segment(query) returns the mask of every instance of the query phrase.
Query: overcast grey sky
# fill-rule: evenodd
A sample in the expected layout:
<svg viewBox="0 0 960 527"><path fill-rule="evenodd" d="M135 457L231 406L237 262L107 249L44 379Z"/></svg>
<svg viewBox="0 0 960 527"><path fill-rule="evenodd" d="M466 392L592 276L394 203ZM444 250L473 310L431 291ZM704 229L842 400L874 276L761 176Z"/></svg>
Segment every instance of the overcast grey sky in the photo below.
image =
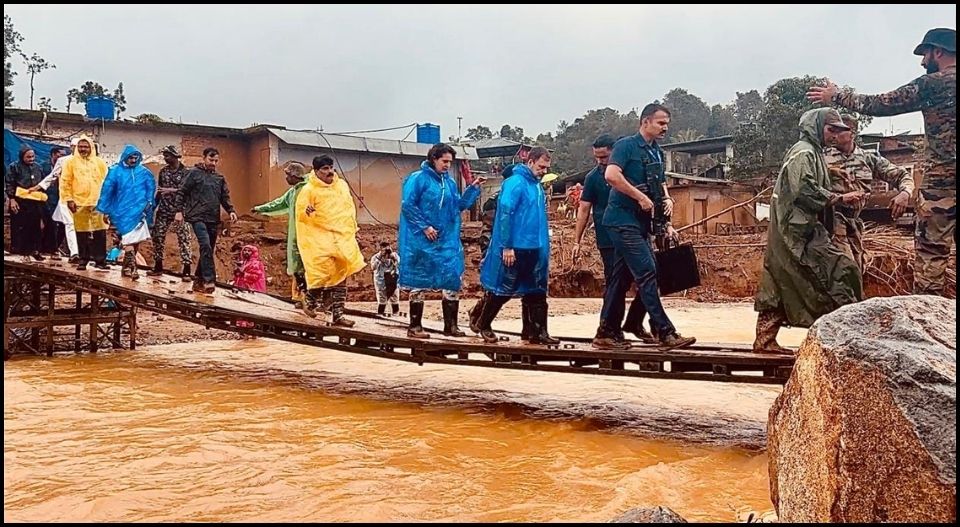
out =
<svg viewBox="0 0 960 527"><path fill-rule="evenodd" d="M241 127L257 123L279 124L293 129L322 127L331 132L381 128L416 122L440 123L442 138L457 134L457 115L463 116L463 131L480 123L497 130L504 123L523 127L528 135L555 130L559 120L573 121L588 110L607 106L623 111L646 104L675 87L683 87L711 104L731 102L737 91L762 90L780 78L807 74L824 75L869 94L893 89L924 73L912 51L928 28L957 26L955 5L878 6L628 6L242 6L32 6L5 4L4 9L24 38L24 52L37 52L58 66L37 76L37 96L50 96L59 110L64 110L66 91L92 79L111 89L123 81L130 116L146 112L186 122ZM875 120L870 130L922 130L920 114ZM16 61L15 106L28 106L29 89L22 62Z"/></svg>

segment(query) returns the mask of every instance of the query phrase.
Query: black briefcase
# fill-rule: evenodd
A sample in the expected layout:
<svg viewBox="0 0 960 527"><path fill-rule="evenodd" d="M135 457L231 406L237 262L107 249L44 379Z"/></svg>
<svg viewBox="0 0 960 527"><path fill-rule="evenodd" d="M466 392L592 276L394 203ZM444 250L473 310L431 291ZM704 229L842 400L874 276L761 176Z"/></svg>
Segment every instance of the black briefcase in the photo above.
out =
<svg viewBox="0 0 960 527"><path fill-rule="evenodd" d="M655 253L659 288L661 295L667 295L696 287L701 284L698 264L694 248L690 242L682 245L668 246Z"/></svg>

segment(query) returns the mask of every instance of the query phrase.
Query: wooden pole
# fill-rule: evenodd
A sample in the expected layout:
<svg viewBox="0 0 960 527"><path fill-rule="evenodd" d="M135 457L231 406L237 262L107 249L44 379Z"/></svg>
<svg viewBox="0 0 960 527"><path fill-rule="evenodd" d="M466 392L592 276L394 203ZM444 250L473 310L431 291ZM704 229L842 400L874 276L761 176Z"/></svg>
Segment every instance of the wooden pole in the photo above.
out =
<svg viewBox="0 0 960 527"><path fill-rule="evenodd" d="M772 186L765 189L749 200L736 204L688 225L687 225L675 230L679 233L705 223L710 220L718 217L737 208L751 204L760 198L766 193L773 189Z"/></svg>

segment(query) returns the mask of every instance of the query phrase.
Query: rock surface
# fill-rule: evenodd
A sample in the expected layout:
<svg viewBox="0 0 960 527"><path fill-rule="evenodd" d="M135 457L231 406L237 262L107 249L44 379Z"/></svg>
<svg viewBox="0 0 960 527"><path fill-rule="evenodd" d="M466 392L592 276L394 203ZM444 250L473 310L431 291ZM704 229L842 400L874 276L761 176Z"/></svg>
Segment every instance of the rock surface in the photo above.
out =
<svg viewBox="0 0 960 527"><path fill-rule="evenodd" d="M667 507L658 506L653 508L634 508L627 511L607 523L689 523L671 509Z"/></svg>
<svg viewBox="0 0 960 527"><path fill-rule="evenodd" d="M768 424L771 496L781 522L956 522L956 301L932 296L905 296L875 299L844 307L814 323L801 347L791 378L771 409Z"/></svg>

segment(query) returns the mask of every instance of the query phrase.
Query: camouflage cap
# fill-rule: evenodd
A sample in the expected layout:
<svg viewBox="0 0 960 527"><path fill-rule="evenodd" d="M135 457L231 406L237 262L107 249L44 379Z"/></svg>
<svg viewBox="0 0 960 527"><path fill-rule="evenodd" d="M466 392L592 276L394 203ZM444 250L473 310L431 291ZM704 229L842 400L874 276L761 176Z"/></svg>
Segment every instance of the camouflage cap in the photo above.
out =
<svg viewBox="0 0 960 527"><path fill-rule="evenodd" d="M952 53L956 53L956 33L955 29L945 28L935 28L928 31L921 42L914 50L914 55L923 55L924 49L929 46L934 47L938 47Z"/></svg>
<svg viewBox="0 0 960 527"><path fill-rule="evenodd" d="M160 154L169 154L176 158L180 158L182 157L180 153L177 149L175 145L167 145L160 150Z"/></svg>
<svg viewBox="0 0 960 527"><path fill-rule="evenodd" d="M824 125L828 125L832 127L839 128L845 130L849 130L851 129L843 120L839 112L835 109L830 109L826 114L824 118Z"/></svg>

